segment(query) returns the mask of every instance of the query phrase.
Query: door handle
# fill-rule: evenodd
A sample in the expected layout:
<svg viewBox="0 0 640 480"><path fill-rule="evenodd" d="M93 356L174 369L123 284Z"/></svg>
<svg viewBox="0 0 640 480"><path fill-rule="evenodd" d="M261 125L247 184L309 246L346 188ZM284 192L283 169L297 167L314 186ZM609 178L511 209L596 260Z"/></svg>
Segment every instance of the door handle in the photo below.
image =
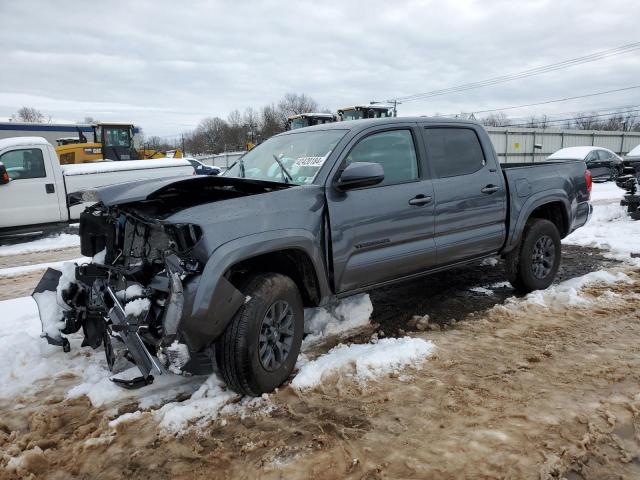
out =
<svg viewBox="0 0 640 480"><path fill-rule="evenodd" d="M492 194L496 192L500 189L500 187L490 184L481 189L481 192L485 194Z"/></svg>
<svg viewBox="0 0 640 480"><path fill-rule="evenodd" d="M408 201L409 205L418 206L427 205L425 204L431 203L433 197L420 194L413 198Z"/></svg>
<svg viewBox="0 0 640 480"><path fill-rule="evenodd" d="M55 193L55 187L53 183L48 183L50 184L45 184L45 189L47 194L50 194Z"/></svg>

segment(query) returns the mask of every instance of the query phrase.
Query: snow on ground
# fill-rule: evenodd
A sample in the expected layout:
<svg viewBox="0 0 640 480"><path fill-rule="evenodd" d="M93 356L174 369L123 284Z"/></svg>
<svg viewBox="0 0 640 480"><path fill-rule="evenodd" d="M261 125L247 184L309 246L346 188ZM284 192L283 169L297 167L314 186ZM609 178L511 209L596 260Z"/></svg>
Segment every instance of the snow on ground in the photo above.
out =
<svg viewBox="0 0 640 480"><path fill-rule="evenodd" d="M82 334L68 335L72 352L65 354L60 347L50 346L40 337L41 327L35 302L29 297L0 301L0 399L35 393L58 379L74 375L78 381L70 381L66 395L70 398L86 394L94 405L108 405L123 399L138 401L140 410L151 410L164 431L176 433L191 425L197 426L226 413L242 414L268 411L272 406L268 398L242 398L227 389L217 375L186 377L166 373L155 377L154 384L139 390L124 390L112 383L102 347L96 351L80 347ZM419 367L435 348L432 342L416 338L384 338L367 344L338 345L327 353L309 361L303 355L298 365L300 369L291 386L299 390L311 389L329 375L340 373L362 382L407 367ZM594 213L590 223L567 238L566 243L599 247L610 250L613 256L634 264L630 254L640 250L640 222L633 222L618 203L623 191L611 184L595 184L593 193ZM373 306L368 295L364 294L346 299L331 307L305 311L308 334L304 348L325 337L339 334L369 324ZM600 271L556 285L545 291L531 293L523 299L509 299L503 309L529 303L548 305L559 303L577 304L589 301L581 293L580 289L590 282L624 282L629 280L624 274ZM0 276L11 276L52 266L60 268L64 262L0 269ZM505 287L502 282L476 288L477 293L490 294L493 289ZM116 375L121 378L132 378L139 375L137 368L133 367ZM36 241L4 248L45 248ZM125 421L137 418L141 414L135 413L120 420ZM187 400L176 403L175 398L190 394ZM75 261L89 261L84 257Z"/></svg>
<svg viewBox="0 0 640 480"><path fill-rule="evenodd" d="M0 246L0 257L39 252L80 246L80 237L76 234L61 233L59 234L27 242L10 245Z"/></svg>
<svg viewBox="0 0 640 480"><path fill-rule="evenodd" d="M592 194L594 209L592 217L587 224L563 239L563 243L574 245L599 248L609 251L607 256L620 260L632 265L640 266L640 258L631 258L632 253L640 254L640 221L635 221L630 218L625 207L620 206L619 201L623 198L624 191L611 182L600 184L594 184Z"/></svg>
<svg viewBox="0 0 640 480"><path fill-rule="evenodd" d="M22 275L40 270L44 270L48 268L61 269L65 263L71 262L80 264L90 262L92 258L86 257L79 257L79 258L57 262L52 262L29 265L25 265L0 269L0 278L8 278Z"/></svg>
<svg viewBox="0 0 640 480"><path fill-rule="evenodd" d="M146 407L160 404L181 394L194 392L206 377L184 377L167 373L157 376L154 384L137 391L125 390L112 383L109 379L112 375L108 368L103 349L93 350L87 347L81 348L82 337L81 332L67 336L71 345L71 351L65 354L61 347L48 345L45 339L40 338L41 326L35 301L30 297L0 301L0 370L0 398L8 398L16 396L33 394L49 384L54 384L58 378L75 375L80 381L67 392L67 396L74 397L86 394L94 405L104 405L120 399L129 398L143 402ZM137 368L132 368L117 375L123 378L132 378L139 375Z"/></svg>
<svg viewBox="0 0 640 480"><path fill-rule="evenodd" d="M538 290L530 293L523 298L519 299L512 297L508 299L505 303L509 305L534 304L542 306L563 305L583 305L594 301L582 294L581 289L589 284L598 283L611 284L620 282L629 283L633 282L628 276L622 272L613 273L601 269L600 271L592 272L580 277L570 279L552 286L545 290Z"/></svg>
<svg viewBox="0 0 640 480"><path fill-rule="evenodd" d="M613 182L607 182L603 183L594 183L592 189L591 195L591 199L592 203L596 204L608 201L616 200L620 200L625 192L624 190L620 188Z"/></svg>
<svg viewBox="0 0 640 480"><path fill-rule="evenodd" d="M333 348L326 354L303 365L291 384L293 388L300 390L308 389L320 384L325 376L334 373L340 372L359 381L368 381L385 374L397 371L408 366L419 368L426 357L432 354L435 347L433 343L419 338L405 337L403 338L384 338L374 343L345 345L341 344Z"/></svg>
<svg viewBox="0 0 640 480"><path fill-rule="evenodd" d="M304 345L308 346L325 337L338 335L353 329L361 327L369 324L371 315L373 311L373 306L368 294L360 294L345 299L330 308L317 308L305 310L305 327L308 334L304 341Z"/></svg>

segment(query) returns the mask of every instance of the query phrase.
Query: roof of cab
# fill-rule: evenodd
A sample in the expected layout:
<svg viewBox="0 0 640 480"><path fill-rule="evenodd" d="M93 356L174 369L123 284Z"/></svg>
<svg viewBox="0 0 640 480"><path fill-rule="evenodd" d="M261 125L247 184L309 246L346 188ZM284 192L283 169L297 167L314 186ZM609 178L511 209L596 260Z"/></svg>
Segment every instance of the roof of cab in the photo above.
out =
<svg viewBox="0 0 640 480"><path fill-rule="evenodd" d="M42 137L37 137L25 136L23 137L12 137L8 138L0 139L0 150L11 147L20 146L45 145L49 145L49 143L46 139Z"/></svg>
<svg viewBox="0 0 640 480"><path fill-rule="evenodd" d="M479 122L463 119L456 119L440 117L430 117L422 116L420 117L394 117L354 120L329 123L296 129L284 132L278 135L294 134L316 130L328 130L332 129L341 130L361 131L373 126L380 125L402 123L436 124L461 125L467 125L482 126Z"/></svg>

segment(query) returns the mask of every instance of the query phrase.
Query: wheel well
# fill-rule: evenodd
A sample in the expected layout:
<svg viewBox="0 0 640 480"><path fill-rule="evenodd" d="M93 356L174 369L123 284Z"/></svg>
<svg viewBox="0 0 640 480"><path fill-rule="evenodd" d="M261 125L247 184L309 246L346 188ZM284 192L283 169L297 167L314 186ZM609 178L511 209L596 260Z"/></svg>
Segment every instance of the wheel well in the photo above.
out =
<svg viewBox="0 0 640 480"><path fill-rule="evenodd" d="M569 232L568 221L564 206L561 202L551 202L546 204L539 206L531 212L529 218L537 218L546 219L555 224L563 239Z"/></svg>
<svg viewBox="0 0 640 480"><path fill-rule="evenodd" d="M314 307L318 305L320 300L319 285L314 265L310 258L304 251L296 249L287 249L282 251L271 252L244 260L229 268L226 275L231 283L239 289L247 278L256 273L271 272L280 273L289 277L295 282L299 290L305 307Z"/></svg>

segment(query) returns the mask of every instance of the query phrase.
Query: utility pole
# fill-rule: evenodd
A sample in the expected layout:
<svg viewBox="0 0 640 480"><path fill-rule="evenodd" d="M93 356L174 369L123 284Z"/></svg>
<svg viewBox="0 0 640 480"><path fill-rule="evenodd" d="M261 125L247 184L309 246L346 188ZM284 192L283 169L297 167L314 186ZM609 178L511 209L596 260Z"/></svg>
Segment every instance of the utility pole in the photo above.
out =
<svg viewBox="0 0 640 480"><path fill-rule="evenodd" d="M370 103L371 105L378 104L389 104L393 105L393 116L397 118L397 105L402 103L395 100L397 99L391 99L393 100L377 101L371 101Z"/></svg>

